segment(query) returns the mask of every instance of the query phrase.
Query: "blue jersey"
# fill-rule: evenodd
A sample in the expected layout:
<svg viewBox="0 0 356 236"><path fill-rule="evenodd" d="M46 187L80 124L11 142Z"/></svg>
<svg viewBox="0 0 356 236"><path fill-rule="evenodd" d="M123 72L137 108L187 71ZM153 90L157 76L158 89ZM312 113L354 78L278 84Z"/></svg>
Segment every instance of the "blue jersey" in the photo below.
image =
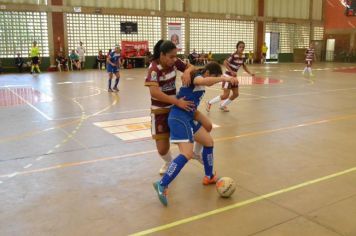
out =
<svg viewBox="0 0 356 236"><path fill-rule="evenodd" d="M193 101L195 105L195 107L193 111L187 111L175 106L172 107L170 113L174 116L181 116L185 117L189 119L193 119L195 111L196 111L205 93L205 86L198 86L194 85L194 79L203 76L199 72L192 76L192 78L191 85L187 87L183 86L180 89L177 95L178 100L179 99L185 96L185 100L189 101Z"/></svg>
<svg viewBox="0 0 356 236"><path fill-rule="evenodd" d="M111 63L115 64L116 65L118 64L118 60L119 61L121 56L120 53L116 53L115 51L113 52L112 52L108 55L110 55L110 59L109 59Z"/></svg>

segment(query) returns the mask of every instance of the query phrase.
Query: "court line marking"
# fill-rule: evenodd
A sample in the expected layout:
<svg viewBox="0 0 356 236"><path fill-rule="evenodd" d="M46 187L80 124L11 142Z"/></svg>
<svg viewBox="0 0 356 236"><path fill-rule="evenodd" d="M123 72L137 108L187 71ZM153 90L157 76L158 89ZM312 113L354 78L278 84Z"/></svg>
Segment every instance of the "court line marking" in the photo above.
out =
<svg viewBox="0 0 356 236"><path fill-rule="evenodd" d="M51 118L41 111L26 100L21 96L13 91L9 88L7 88L10 92L16 96L21 100L27 104L29 106L35 110L39 113L45 118L48 120L52 120L52 118Z"/></svg>
<svg viewBox="0 0 356 236"><path fill-rule="evenodd" d="M267 130L258 131L246 133L240 135L225 137L218 138L214 139L215 142L219 142L229 140L238 139L244 137L255 136L259 135L273 133L293 129L320 124L336 121L356 118L356 114L351 114L353 115L341 116L333 118L309 122L290 126ZM120 155L119 156L105 157L97 159L85 161L77 162L73 162L55 165L55 166L45 168L37 169L30 171L14 172L18 175L23 175L40 172L56 169L65 168L67 167L78 166L86 164L94 163L111 160L120 159L126 157L137 156L145 154L152 153L156 152L156 148L152 150L150 150L133 153ZM8 178L13 174L6 174L4 175L0 175L0 178ZM177 147L173 147L170 149L177 149Z"/></svg>
<svg viewBox="0 0 356 236"><path fill-rule="evenodd" d="M240 202L203 213L180 220L175 221L171 223L166 224L149 229L135 233L129 235L133 236L139 236L146 235L173 228L174 227L185 224L222 213L231 210L235 209L255 203L269 198L296 190L305 187L318 183L334 178L351 173L356 171L356 167L351 167L353 168L348 169L332 174L315 179L311 180L295 185L285 188L269 193L262 195Z"/></svg>

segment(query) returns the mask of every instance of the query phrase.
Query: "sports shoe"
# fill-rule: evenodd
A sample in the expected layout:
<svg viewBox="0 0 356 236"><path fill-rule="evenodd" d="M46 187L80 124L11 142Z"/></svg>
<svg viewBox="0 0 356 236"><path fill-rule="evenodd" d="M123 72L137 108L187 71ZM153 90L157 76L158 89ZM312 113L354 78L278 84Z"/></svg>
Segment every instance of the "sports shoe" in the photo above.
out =
<svg viewBox="0 0 356 236"><path fill-rule="evenodd" d="M210 179L208 176L204 176L203 181L202 180L203 185L207 185L214 184L217 182L218 178L216 174L216 172Z"/></svg>
<svg viewBox="0 0 356 236"><path fill-rule="evenodd" d="M229 112L229 108L228 110L227 106L220 106L220 110L221 110L225 112Z"/></svg>
<svg viewBox="0 0 356 236"><path fill-rule="evenodd" d="M113 90L114 91L118 92L120 90L116 87L114 87Z"/></svg>
<svg viewBox="0 0 356 236"><path fill-rule="evenodd" d="M211 105L213 105L208 102L206 102L206 111L209 112L210 112L211 106Z"/></svg>
<svg viewBox="0 0 356 236"><path fill-rule="evenodd" d="M169 205L168 204L167 198L168 188L166 188L160 185L160 181L156 181L158 182L153 183L153 186L158 195L158 197L161 203L165 206Z"/></svg>
<svg viewBox="0 0 356 236"><path fill-rule="evenodd" d="M109 87L108 92L112 92L114 91L110 88Z"/></svg>
<svg viewBox="0 0 356 236"><path fill-rule="evenodd" d="M204 163L203 162L202 155L200 154L193 153L192 159L196 160L197 161L201 164L203 165Z"/></svg>
<svg viewBox="0 0 356 236"><path fill-rule="evenodd" d="M165 162L161 167L159 171L160 176L161 175L164 175L167 171L169 167L170 163L171 162Z"/></svg>

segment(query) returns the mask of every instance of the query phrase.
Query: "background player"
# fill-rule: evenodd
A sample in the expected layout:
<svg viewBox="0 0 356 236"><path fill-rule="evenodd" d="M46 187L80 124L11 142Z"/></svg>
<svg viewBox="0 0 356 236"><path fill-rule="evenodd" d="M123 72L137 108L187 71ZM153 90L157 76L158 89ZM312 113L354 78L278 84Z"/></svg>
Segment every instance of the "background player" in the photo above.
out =
<svg viewBox="0 0 356 236"><path fill-rule="evenodd" d="M118 86L118 85L120 78L120 74L119 70L121 63L120 47L117 45L116 44L114 51L113 51L108 54L107 61L107 71L109 76L108 81L108 92L119 91ZM111 88L111 81L113 77L113 74L115 74L116 80L113 88Z"/></svg>
<svg viewBox="0 0 356 236"><path fill-rule="evenodd" d="M245 64L246 58L244 53L245 44L243 41L239 41L236 46L236 50L229 58L224 61L224 65L227 70L224 75L228 77L236 77L239 69L242 66L245 71L252 76L255 76L248 69ZM228 82L223 82L222 86L223 94L212 99L207 103L206 109L209 113L212 103L213 104L223 101L220 106L220 109L226 112L229 111L227 107L231 102L239 96L239 89L238 84L232 84ZM230 92L232 90L232 94L229 98Z"/></svg>
<svg viewBox="0 0 356 236"><path fill-rule="evenodd" d="M312 69L311 70L313 60L315 59L315 53L314 44L312 43L310 43L310 45L308 49L306 50L305 55L305 59L306 67L304 68L303 75L307 75L306 74L307 71L309 74L309 76L313 76Z"/></svg>

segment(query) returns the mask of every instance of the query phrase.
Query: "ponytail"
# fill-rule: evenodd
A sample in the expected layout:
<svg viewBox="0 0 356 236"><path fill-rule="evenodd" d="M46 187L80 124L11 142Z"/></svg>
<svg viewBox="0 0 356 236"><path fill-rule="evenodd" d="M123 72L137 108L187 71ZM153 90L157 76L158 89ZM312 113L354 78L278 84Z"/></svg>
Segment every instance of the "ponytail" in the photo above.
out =
<svg viewBox="0 0 356 236"><path fill-rule="evenodd" d="M172 41L166 40L159 40L154 47L153 60L156 60L160 58L160 54L162 53L165 54L175 49L176 49L176 45L171 42Z"/></svg>

